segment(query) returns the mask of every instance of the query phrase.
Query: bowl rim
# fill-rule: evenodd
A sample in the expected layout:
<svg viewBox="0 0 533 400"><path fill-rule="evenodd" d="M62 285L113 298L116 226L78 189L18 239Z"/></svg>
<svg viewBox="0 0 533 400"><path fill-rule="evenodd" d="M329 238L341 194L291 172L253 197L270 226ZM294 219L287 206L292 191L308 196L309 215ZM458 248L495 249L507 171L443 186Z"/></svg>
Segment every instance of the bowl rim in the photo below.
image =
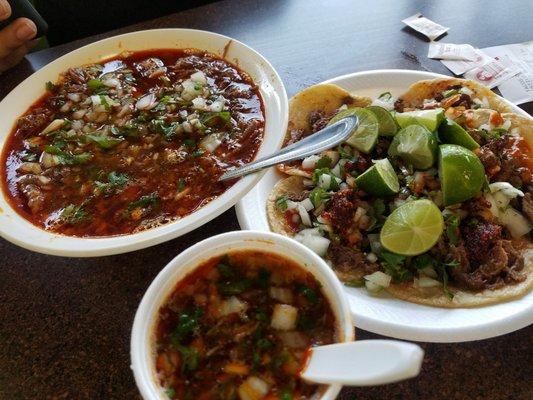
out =
<svg viewBox="0 0 533 400"><path fill-rule="evenodd" d="M302 268L311 273L321 284L337 320L339 338L338 342L346 342L355 340L355 332L348 302L340 281L325 261L309 249L295 240L272 232L250 231L233 231L220 234L206 239L196 244L179 254L166 265L153 280L143 296L135 315L131 333L130 348L131 366L138 389L145 400L165 400L162 389L156 381L153 365L153 330L160 306L165 302L175 286L205 261L211 258L229 251L251 250L256 249L281 255L298 263ZM333 400L342 388L340 384L327 385L319 400Z"/></svg>
<svg viewBox="0 0 533 400"><path fill-rule="evenodd" d="M237 66L251 76L258 88L263 99L265 119L264 138L255 158L269 154L279 149L282 143L288 122L288 100L285 87L278 73L266 58L255 50L240 41L221 34L201 30L176 28L136 31L103 39L76 49L56 59L32 74L14 88L0 103L0 110L9 115L5 123L0 122L0 153L3 153L5 145L16 120L29 106L11 106L19 97L19 102L32 104L39 96L24 93L37 84L50 80L52 74L56 80L58 74L68 68L102 60L119 54L125 51L139 51L153 49L182 48L199 48L218 55ZM241 179L219 196L187 216L161 226L136 233L101 237L81 237L69 236L47 231L33 224L15 210L8 199L4 182L0 179L0 236L21 247L41 253L62 256L82 257L101 256L124 253L152 246L188 233L223 213L231 207L259 181L265 171L247 176ZM161 46L149 45L158 42L157 38L165 40ZM18 112L17 108L22 107L24 111ZM133 42L142 44L130 45ZM170 43L177 43L173 47Z"/></svg>

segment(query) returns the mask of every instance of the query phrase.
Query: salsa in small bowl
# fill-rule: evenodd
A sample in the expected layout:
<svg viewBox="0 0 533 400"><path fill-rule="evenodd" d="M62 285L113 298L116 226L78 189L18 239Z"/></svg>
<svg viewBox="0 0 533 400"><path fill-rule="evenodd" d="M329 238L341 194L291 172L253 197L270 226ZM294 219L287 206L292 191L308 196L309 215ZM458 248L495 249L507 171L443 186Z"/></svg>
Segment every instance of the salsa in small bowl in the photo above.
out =
<svg viewBox="0 0 533 400"><path fill-rule="evenodd" d="M201 242L179 255L164 268L148 289L138 309L133 326L131 345L132 366L137 384L144 399L201 399L222 398L246 400L273 399L304 399L311 398L334 399L342 385L316 385L303 381L299 375L306 362L311 347L354 340L354 331L347 303L340 283L327 264L313 253L293 240L272 233L243 231L219 235Z"/></svg>

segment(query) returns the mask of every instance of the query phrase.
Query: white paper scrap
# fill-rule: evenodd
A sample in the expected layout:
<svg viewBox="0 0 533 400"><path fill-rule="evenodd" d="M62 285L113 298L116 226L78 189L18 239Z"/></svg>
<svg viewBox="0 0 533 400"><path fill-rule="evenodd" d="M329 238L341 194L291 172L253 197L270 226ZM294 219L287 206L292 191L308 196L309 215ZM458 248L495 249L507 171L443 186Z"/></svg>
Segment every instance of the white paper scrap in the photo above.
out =
<svg viewBox="0 0 533 400"><path fill-rule="evenodd" d="M494 59L483 66L477 67L463 74L466 79L471 79L492 89L501 83L520 72L517 68L506 66L498 60Z"/></svg>
<svg viewBox="0 0 533 400"><path fill-rule="evenodd" d="M404 23L427 37L432 41L434 40L449 30L450 29L432 21L425 17L424 18L420 12L401 21Z"/></svg>
<svg viewBox="0 0 533 400"><path fill-rule="evenodd" d="M476 52L473 46L466 44L455 44L449 43L429 42L428 58L437 59L449 60L468 61L472 61L476 60L477 56Z"/></svg>
<svg viewBox="0 0 533 400"><path fill-rule="evenodd" d="M498 85L498 88L504 97L515 104L522 104L528 102L533 101L533 41L524 43L496 46L482 49L487 54L497 59L503 64L508 67L513 67L518 69L519 73L503 82Z"/></svg>
<svg viewBox="0 0 533 400"><path fill-rule="evenodd" d="M441 60L441 62L450 70L456 75L461 75L468 71L481 66L493 60L493 58L489 56L479 49L475 49L476 58L472 61Z"/></svg>

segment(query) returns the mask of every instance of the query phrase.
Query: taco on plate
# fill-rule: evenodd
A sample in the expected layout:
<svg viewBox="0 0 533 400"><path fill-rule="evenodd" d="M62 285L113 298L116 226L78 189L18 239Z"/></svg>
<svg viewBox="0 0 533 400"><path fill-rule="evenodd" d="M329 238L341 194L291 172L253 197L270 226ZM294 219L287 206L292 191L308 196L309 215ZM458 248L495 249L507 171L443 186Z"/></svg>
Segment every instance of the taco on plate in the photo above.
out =
<svg viewBox="0 0 533 400"><path fill-rule="evenodd" d="M394 296L412 302L441 307L473 307L507 300L527 294L533 285L533 247L531 237L533 218L532 150L533 142L533 119L512 113L508 105L489 90L473 82L457 79L438 79L416 83L397 100L386 92L373 101L351 95L334 85L316 85L298 94L290 102L290 119L286 143L292 143L349 113L355 113L362 124L343 145L280 169L285 175L274 187L267 202L267 213L271 229L300 241L326 259L340 278L348 286L365 286L373 294L385 290Z"/></svg>

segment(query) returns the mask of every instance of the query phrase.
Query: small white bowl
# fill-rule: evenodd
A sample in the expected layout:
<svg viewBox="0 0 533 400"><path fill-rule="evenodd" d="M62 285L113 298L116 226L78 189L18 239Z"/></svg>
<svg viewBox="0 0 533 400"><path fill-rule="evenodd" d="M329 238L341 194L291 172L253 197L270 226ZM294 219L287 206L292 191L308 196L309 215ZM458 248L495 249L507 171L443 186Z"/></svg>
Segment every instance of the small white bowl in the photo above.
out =
<svg viewBox="0 0 533 400"><path fill-rule="evenodd" d="M294 240L274 233L250 231L236 231L215 236L198 243L175 257L156 277L145 294L136 313L131 336L131 364L137 385L145 400L168 400L156 378L154 350L154 329L159 309L164 303L177 284L196 268L209 259L232 251L247 250L256 250L274 253L293 260L306 270L313 274L322 286L324 293L328 299L337 322L338 342L346 342L354 340L354 330L348 304L341 283L325 261L307 248ZM328 385L319 400L333 400L342 388L340 384Z"/></svg>
<svg viewBox="0 0 533 400"><path fill-rule="evenodd" d="M32 104L44 94L46 81L56 81L60 73L71 67L97 62L124 52L154 49L191 48L201 49L216 54L237 65L250 76L259 89L263 100L265 112L265 127L264 138L256 157L270 155L280 148L286 130L288 118L288 101L284 86L276 71L264 57L243 43L225 36L209 32L189 29L160 29L129 33L109 38L88 45L62 56L36 72L21 83L0 102L0 153L3 149L6 140L16 121ZM185 217L162 226L133 234L98 238L82 238L62 235L40 229L18 214L4 196L4 190L0 196L0 236L22 247L35 251L54 255L82 257L110 255L141 249L178 237L198 227L219 215L231 207L260 180L262 172L241 179L224 193L200 209Z"/></svg>

